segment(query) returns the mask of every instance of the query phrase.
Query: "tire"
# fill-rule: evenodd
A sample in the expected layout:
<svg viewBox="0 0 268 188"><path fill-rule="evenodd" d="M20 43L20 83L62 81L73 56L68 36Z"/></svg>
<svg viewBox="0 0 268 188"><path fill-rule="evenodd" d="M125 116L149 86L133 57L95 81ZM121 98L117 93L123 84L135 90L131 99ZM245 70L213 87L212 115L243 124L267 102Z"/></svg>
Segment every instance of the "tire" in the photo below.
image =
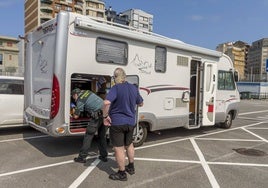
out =
<svg viewBox="0 0 268 188"><path fill-rule="evenodd" d="M226 117L226 119L224 123L221 123L221 127L227 129L229 129L230 128L232 124L233 116L231 112L229 112Z"/></svg>
<svg viewBox="0 0 268 188"><path fill-rule="evenodd" d="M138 128L137 135L133 136L133 143L134 147L138 147L142 145L143 145L144 141L146 140L148 131L147 130L146 126L143 124L139 123L137 127ZM134 131L136 131L135 129Z"/></svg>

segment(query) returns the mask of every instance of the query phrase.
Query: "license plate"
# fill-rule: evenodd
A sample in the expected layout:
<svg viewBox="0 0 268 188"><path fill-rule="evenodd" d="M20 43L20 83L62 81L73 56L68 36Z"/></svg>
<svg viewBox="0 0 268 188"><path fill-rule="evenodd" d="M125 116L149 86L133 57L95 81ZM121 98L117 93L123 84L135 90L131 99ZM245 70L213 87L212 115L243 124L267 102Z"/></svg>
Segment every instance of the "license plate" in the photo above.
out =
<svg viewBox="0 0 268 188"><path fill-rule="evenodd" d="M34 117L34 123L38 125L40 125L40 118Z"/></svg>

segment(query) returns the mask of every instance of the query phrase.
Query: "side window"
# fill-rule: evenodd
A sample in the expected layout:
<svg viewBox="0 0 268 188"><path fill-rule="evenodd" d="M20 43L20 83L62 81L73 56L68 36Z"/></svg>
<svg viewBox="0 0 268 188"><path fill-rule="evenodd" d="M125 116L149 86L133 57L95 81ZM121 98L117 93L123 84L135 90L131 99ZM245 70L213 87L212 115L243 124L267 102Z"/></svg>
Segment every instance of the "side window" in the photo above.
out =
<svg viewBox="0 0 268 188"><path fill-rule="evenodd" d="M109 39L101 38L97 38L96 45L96 59L98 62L125 65L127 64L128 56L127 57L128 52L128 48L127 43L119 41L117 41Z"/></svg>
<svg viewBox="0 0 268 188"><path fill-rule="evenodd" d="M166 48L162 47L156 46L155 51L155 71L160 73L164 73L166 70L166 60L167 52Z"/></svg>
<svg viewBox="0 0 268 188"><path fill-rule="evenodd" d="M24 93L24 88L23 81L21 80L14 80L2 79L4 80L0 80L0 94L6 94L23 95Z"/></svg>
<svg viewBox="0 0 268 188"><path fill-rule="evenodd" d="M235 85L233 77L233 73L229 71L219 71L218 74L218 89L221 90L235 90Z"/></svg>

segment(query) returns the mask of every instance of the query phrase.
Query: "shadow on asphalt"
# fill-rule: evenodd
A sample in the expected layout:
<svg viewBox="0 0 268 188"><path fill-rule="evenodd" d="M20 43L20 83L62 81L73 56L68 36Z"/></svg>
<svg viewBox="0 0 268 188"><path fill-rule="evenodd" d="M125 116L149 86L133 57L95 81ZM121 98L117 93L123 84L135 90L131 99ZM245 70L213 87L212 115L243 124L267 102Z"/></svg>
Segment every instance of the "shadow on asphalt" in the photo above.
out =
<svg viewBox="0 0 268 188"><path fill-rule="evenodd" d="M49 157L59 157L68 155L77 154L78 153L83 141L83 136L56 137L52 137L48 135L45 135L28 126L22 126L24 127L0 128L0 134L13 135L22 133L24 140L30 144L41 152L45 155ZM152 144L153 143L157 143L163 141L178 139L188 137L205 134L218 130L223 130L217 127L214 126L210 127L203 127L196 129L189 130L184 128L176 128L165 130L153 132L149 132L146 140L144 144L148 143ZM90 152L98 153L97 143L95 138L94 138ZM108 142L108 151L112 153L112 147ZM110 171L106 173L109 174L114 171Z"/></svg>

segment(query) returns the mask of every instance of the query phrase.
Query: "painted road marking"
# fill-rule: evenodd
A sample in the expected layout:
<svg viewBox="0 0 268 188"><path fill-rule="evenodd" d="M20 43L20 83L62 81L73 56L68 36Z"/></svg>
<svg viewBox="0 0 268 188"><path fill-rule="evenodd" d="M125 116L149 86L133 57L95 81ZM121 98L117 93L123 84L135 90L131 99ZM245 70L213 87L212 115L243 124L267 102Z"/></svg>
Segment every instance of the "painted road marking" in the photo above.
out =
<svg viewBox="0 0 268 188"><path fill-rule="evenodd" d="M138 150L168 144L182 141L190 139L195 149L198 154L198 157L200 157L200 161L184 160L157 159L147 158L135 158L135 160L154 161L171 162L186 163L190 163L201 164L205 170L205 171L210 179L211 184L217 188L218 184L214 176L209 168L208 164L217 165L230 165L245 166L268 167L268 164L261 164L241 163L237 163L217 162L213 162L205 161L204 157L202 153L198 147L194 139L209 139L211 138L202 138L202 137L216 134L234 130L242 129L257 137L263 141L267 142L267 140L246 129L254 128L251 126L260 125L266 122L259 122L240 127L232 128L227 130L223 130L196 136L184 138L166 142L135 148L135 150ZM74 162L71 160L67 161L36 167L20 170L4 173L0 174L0 177L12 175L20 173L32 171L62 165ZM69 187L75 187L80 185L85 179L93 170L97 165L99 163L99 159L96 159L91 165L91 166L86 169ZM46 137L49 135L43 135L41 136L37 136L33 137L23 138L4 140L0 141L1 142L8 142L22 140L32 139L36 139ZM261 140L255 140L233 139L222 139L212 138L210 140L243 141L249 141L258 142ZM94 156L89 158L95 158ZM111 158L113 157L108 157Z"/></svg>
<svg viewBox="0 0 268 188"><path fill-rule="evenodd" d="M190 140L199 158L201 162L201 164L206 173L207 176L209 180L212 187L214 188L218 188L220 187L217 181L208 164L203 155L203 154L197 144L193 138L190 138Z"/></svg>
<svg viewBox="0 0 268 188"><path fill-rule="evenodd" d="M75 188L79 186L87 177L94 169L99 163L100 161L101 160L97 159L93 162L92 162L90 166L76 179L69 187L70 188Z"/></svg>
<svg viewBox="0 0 268 188"><path fill-rule="evenodd" d="M0 143L9 142L15 141L26 140L35 139L40 138L51 137L48 135L43 135L39 136L28 137L22 138L17 138L13 139L1 140Z"/></svg>
<svg viewBox="0 0 268 188"><path fill-rule="evenodd" d="M240 128L247 132L262 140L263 140L263 141L268 143L268 141L264 138L248 130L243 127L244 128Z"/></svg>
<svg viewBox="0 0 268 188"><path fill-rule="evenodd" d="M265 112L268 112L268 110L263 110L261 111L256 111L243 113L239 113L239 116L248 115L249 114L253 114Z"/></svg>

